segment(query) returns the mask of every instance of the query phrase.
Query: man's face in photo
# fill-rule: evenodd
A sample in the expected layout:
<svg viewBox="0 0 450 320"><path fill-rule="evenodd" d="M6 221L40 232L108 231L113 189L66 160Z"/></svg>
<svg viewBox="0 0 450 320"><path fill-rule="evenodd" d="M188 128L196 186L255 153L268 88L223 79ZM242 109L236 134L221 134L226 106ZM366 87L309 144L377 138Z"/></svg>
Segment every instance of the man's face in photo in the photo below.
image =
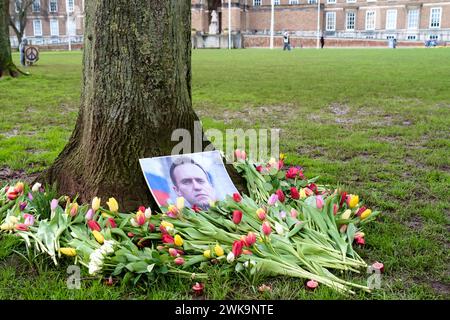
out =
<svg viewBox="0 0 450 320"><path fill-rule="evenodd" d="M196 205L203 208L209 207L210 201L215 201L215 195L214 190L208 179L206 174L198 165L191 163L187 163L176 166L173 172L173 175L175 179L175 184L174 189L178 196L183 197L192 205Z"/></svg>

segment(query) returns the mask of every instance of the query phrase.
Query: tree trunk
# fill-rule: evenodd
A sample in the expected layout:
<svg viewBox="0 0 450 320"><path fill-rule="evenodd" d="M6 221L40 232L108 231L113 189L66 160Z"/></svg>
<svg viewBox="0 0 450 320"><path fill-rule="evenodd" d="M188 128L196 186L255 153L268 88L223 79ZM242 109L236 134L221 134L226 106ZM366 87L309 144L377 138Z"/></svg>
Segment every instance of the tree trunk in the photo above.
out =
<svg viewBox="0 0 450 320"><path fill-rule="evenodd" d="M154 204L139 165L139 158L169 155L176 142L171 141L172 130L180 128L194 132L194 123L198 118L192 108L191 95L191 34L190 30L191 0L162 0L158 1L116 0L112 1L85 1L86 23L83 64L84 70L81 104L76 126L67 145L45 174L46 181L57 184L59 193L73 196L78 194L81 201L89 201L96 195L105 200L109 197L115 197L124 210L134 210L140 205Z"/></svg>
<svg viewBox="0 0 450 320"><path fill-rule="evenodd" d="M9 73L12 77L16 77L19 75L19 71L12 61L10 40L9 33L9 19L10 21L9 12L9 0L0 0L0 77L4 74Z"/></svg>

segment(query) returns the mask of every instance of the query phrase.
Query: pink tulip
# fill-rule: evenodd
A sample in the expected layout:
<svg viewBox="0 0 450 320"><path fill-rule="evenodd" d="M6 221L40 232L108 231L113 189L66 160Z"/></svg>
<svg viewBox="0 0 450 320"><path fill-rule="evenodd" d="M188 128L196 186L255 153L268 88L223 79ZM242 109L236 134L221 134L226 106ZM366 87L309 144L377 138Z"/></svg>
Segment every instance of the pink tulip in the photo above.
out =
<svg viewBox="0 0 450 320"><path fill-rule="evenodd" d="M111 228L116 228L117 226L116 222L115 222L114 218L108 218L106 224L106 226L109 226Z"/></svg>
<svg viewBox="0 0 450 320"><path fill-rule="evenodd" d="M167 234L163 234L162 237L162 241L163 243L172 244L174 243L174 239L171 235Z"/></svg>
<svg viewBox="0 0 450 320"><path fill-rule="evenodd" d="M88 221L93 219L94 213L93 209L89 209L86 214L85 217L86 220Z"/></svg>
<svg viewBox="0 0 450 320"><path fill-rule="evenodd" d="M97 221L93 220L89 220L87 223L88 227L93 231L95 230L100 232L101 230L101 228Z"/></svg>
<svg viewBox="0 0 450 320"><path fill-rule="evenodd" d="M146 220L144 212L140 211L138 211L136 215L135 220L139 226L142 226L145 222Z"/></svg>
<svg viewBox="0 0 450 320"><path fill-rule="evenodd" d="M295 209L294 209L292 208L290 212L291 217L295 219L296 217L297 219L298 213Z"/></svg>
<svg viewBox="0 0 450 320"><path fill-rule="evenodd" d="M185 262L184 258L180 257L176 258L175 257L174 261L176 265L183 265Z"/></svg>
<svg viewBox="0 0 450 320"><path fill-rule="evenodd" d="M24 214L24 224L27 226L32 226L34 224L35 220L34 216L30 214Z"/></svg>
<svg viewBox="0 0 450 320"><path fill-rule="evenodd" d="M271 234L272 230L270 225L268 221L265 221L262 225L262 231L264 235L269 236Z"/></svg>
<svg viewBox="0 0 450 320"><path fill-rule="evenodd" d="M256 243L256 236L253 232L249 232L247 236L245 236L245 242L246 246L250 247L251 246Z"/></svg>
<svg viewBox="0 0 450 320"><path fill-rule="evenodd" d="M309 280L306 285L306 288L309 290L315 290L318 286L319 285L318 282L317 282L313 280Z"/></svg>
<svg viewBox="0 0 450 320"><path fill-rule="evenodd" d="M22 231L28 231L28 225L24 224L16 224L15 227L17 230Z"/></svg>
<svg viewBox="0 0 450 320"><path fill-rule="evenodd" d="M272 206L276 204L275 203L279 200L277 194L273 194L269 197L268 201L268 205Z"/></svg>
<svg viewBox="0 0 450 320"><path fill-rule="evenodd" d="M30 201L34 201L32 200L34 199L32 194L30 191L28 194L28 198Z"/></svg>
<svg viewBox="0 0 450 320"><path fill-rule="evenodd" d="M338 211L338 206L335 202L335 204L333 204L333 214L336 215Z"/></svg>
<svg viewBox="0 0 450 320"><path fill-rule="evenodd" d="M54 199L52 200L50 205L52 213L54 211L55 211L58 206L58 202L59 203L57 199Z"/></svg>
<svg viewBox="0 0 450 320"><path fill-rule="evenodd" d="M235 156L237 160L245 160L246 158L246 152L242 150L236 149L235 152Z"/></svg>
<svg viewBox="0 0 450 320"><path fill-rule="evenodd" d="M324 205L324 201L321 195L317 195L319 196L316 196L316 205L319 210L321 210L322 209Z"/></svg>
<svg viewBox="0 0 450 320"><path fill-rule="evenodd" d="M256 213L258 218L262 221L264 221L266 217L266 213L264 209L260 208L256 211Z"/></svg>
<svg viewBox="0 0 450 320"><path fill-rule="evenodd" d="M235 240L232 246L232 252L236 258L242 254L243 246L244 246L244 242L241 240Z"/></svg>
<svg viewBox="0 0 450 320"><path fill-rule="evenodd" d="M179 255L177 250L173 248L169 248L169 254L173 257L177 257Z"/></svg>

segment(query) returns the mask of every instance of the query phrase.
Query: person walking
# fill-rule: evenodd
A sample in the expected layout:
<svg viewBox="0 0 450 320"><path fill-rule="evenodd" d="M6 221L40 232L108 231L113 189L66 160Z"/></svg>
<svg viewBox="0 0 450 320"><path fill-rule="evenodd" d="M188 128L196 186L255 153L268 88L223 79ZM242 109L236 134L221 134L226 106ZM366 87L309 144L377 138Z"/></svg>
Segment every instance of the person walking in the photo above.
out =
<svg viewBox="0 0 450 320"><path fill-rule="evenodd" d="M25 49L27 45L28 44L27 39L24 38L19 45L20 57L20 61L21 65L25 67L26 65L25 53Z"/></svg>
<svg viewBox="0 0 450 320"><path fill-rule="evenodd" d="M291 50L290 43L290 38L288 32L285 32L283 38L284 47L283 45L283 51L287 49L290 51Z"/></svg>
<svg viewBox="0 0 450 320"><path fill-rule="evenodd" d="M322 49L323 49L325 42L323 35L322 35L320 39L320 45Z"/></svg>

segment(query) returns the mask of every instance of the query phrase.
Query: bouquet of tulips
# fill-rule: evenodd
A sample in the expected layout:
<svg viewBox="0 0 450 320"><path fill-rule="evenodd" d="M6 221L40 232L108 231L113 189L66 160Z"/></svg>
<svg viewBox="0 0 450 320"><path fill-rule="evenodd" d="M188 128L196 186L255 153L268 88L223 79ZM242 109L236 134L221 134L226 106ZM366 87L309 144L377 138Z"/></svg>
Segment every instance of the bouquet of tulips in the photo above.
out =
<svg viewBox="0 0 450 320"><path fill-rule="evenodd" d="M247 179L250 196L235 194L214 204L207 210L185 207L183 198L178 198L176 204L162 208L159 214L143 206L134 213L120 213L117 201L111 197L103 207L99 198L94 198L90 204L80 204L66 197L54 198L55 193L36 184L31 188L20 183L0 189L0 230L21 236L29 250L49 255L56 265L63 256L72 257L92 275L123 277L123 281L136 283L144 276L151 279L160 274L175 273L194 278L204 278L205 274L197 271L207 264L214 264L223 269L246 274L247 278L266 276L282 275L312 280L340 291L353 293L355 288L370 291L366 286L344 280L335 275L334 270L358 273L366 264L353 249L353 243L364 244L364 234L360 228L379 214L363 206L356 195L351 195L316 184L317 178L306 179L300 166L284 169L283 156L279 161L271 160L265 165L251 163L242 150L234 167Z"/></svg>

